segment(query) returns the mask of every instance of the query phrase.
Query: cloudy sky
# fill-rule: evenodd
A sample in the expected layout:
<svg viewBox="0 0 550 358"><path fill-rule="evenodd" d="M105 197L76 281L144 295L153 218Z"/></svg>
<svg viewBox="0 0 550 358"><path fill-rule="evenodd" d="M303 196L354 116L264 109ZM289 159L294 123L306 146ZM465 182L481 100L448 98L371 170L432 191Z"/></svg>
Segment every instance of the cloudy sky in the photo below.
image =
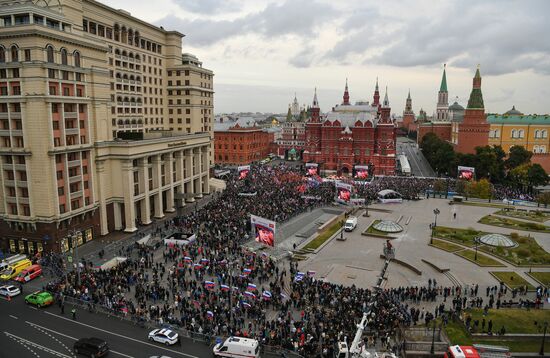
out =
<svg viewBox="0 0 550 358"><path fill-rule="evenodd" d="M113 7L126 9L139 18L184 33L184 51L197 55L206 67L215 71L215 113L240 111L285 112L295 92L300 103L310 103L316 86L322 111L326 111L341 100L344 85L347 77L352 102L361 99L371 100L377 76L382 89L387 86L393 112L402 113L408 89L410 89L415 113L422 107L430 114L434 111L444 62L447 64L447 77L450 103L456 99L464 106L471 88L471 79L478 63L483 77L482 87L487 111L500 112L508 110L513 104L524 113L550 113L550 0L460 0L454 1L404 0L367 1L363 0L160 0L150 1L120 0L99 0Z"/></svg>

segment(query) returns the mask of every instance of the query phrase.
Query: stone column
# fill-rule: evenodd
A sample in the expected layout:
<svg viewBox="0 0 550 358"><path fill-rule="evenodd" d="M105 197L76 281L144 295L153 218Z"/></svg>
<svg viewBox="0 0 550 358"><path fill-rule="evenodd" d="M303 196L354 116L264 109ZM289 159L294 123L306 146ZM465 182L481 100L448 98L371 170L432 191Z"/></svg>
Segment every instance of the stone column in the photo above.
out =
<svg viewBox="0 0 550 358"><path fill-rule="evenodd" d="M174 179L173 181L174 168L173 168L175 161L172 153L167 153L169 154L165 154L165 173L166 183L170 186L167 192L166 203L166 212L170 212L170 213L175 211L174 206Z"/></svg>
<svg viewBox="0 0 550 358"><path fill-rule="evenodd" d="M150 203L149 180L149 166L148 162L147 157L139 158L139 177L140 183L143 188L144 198L141 207L141 216L142 224L147 225L151 223L150 212Z"/></svg>
<svg viewBox="0 0 550 358"><path fill-rule="evenodd" d="M162 161L160 155L152 155L153 171L153 177L154 187L156 191L157 189L157 194L155 194L155 207L154 218L163 218L164 216L163 210L162 193L162 188L161 169Z"/></svg>
<svg viewBox="0 0 550 358"><path fill-rule="evenodd" d="M125 223L125 232L133 232L137 231L135 223L135 205L134 201L133 188L133 164L132 160L126 160L122 162L122 172L123 176L122 179L123 183L124 201Z"/></svg>
<svg viewBox="0 0 550 358"><path fill-rule="evenodd" d="M176 174L176 180L178 183L174 189L177 194L183 195L185 192L185 185L184 181L185 177L184 168L184 160L185 156L183 155L183 151L180 150L175 152ZM185 200L183 199L178 201L179 208L185 206Z"/></svg>
<svg viewBox="0 0 550 358"><path fill-rule="evenodd" d="M202 173L203 179L203 183L202 192L206 194L210 194L209 179L210 170L209 153L209 148L208 146L204 146L201 148L202 152L202 163L204 168L204 172Z"/></svg>
<svg viewBox="0 0 550 358"><path fill-rule="evenodd" d="M104 161L96 161L96 170L98 174L96 177L98 182L97 184L98 192L99 209L100 219L100 232L102 236L109 233L108 229L107 208L105 193L105 187L107 184Z"/></svg>
<svg viewBox="0 0 550 358"><path fill-rule="evenodd" d="M195 198L199 199L203 197L202 190L202 156L200 148L194 148L193 153L195 161L195 167L196 169L195 174L198 174L197 178L194 179L194 186Z"/></svg>
<svg viewBox="0 0 550 358"><path fill-rule="evenodd" d="M189 181L185 183L185 194L191 194L195 193L193 175L194 177L193 158L193 151L194 150L190 149L185 151L185 165L186 175L185 179L189 179ZM189 197L185 200L188 202L194 202L195 200L193 196L189 195Z"/></svg>

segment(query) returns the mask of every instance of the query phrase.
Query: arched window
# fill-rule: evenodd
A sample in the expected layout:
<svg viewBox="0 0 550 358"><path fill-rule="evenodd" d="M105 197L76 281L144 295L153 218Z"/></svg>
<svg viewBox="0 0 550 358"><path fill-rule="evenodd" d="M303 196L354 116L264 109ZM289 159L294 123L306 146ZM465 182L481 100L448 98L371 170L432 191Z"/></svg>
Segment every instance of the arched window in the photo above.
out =
<svg viewBox="0 0 550 358"><path fill-rule="evenodd" d="M19 61L18 52L18 47L16 45L12 45L11 50L11 62L17 62Z"/></svg>
<svg viewBox="0 0 550 358"><path fill-rule="evenodd" d="M524 131L525 130L521 129L519 131L519 138L523 138L524 136Z"/></svg>
<svg viewBox="0 0 550 358"><path fill-rule="evenodd" d="M52 46L50 45L48 45L46 49L47 51L47 62L50 63L54 63L54 50Z"/></svg>
<svg viewBox="0 0 550 358"><path fill-rule="evenodd" d="M74 62L74 66L77 67L81 67L81 60L80 53L77 51L76 50L73 54Z"/></svg>
<svg viewBox="0 0 550 358"><path fill-rule="evenodd" d="M494 133L495 131L494 130L490 130L489 134L489 138L493 138L494 137Z"/></svg>
<svg viewBox="0 0 550 358"><path fill-rule="evenodd" d="M495 137L498 138L500 137L500 130L498 129L496 130L495 131Z"/></svg>
<svg viewBox="0 0 550 358"><path fill-rule="evenodd" d="M538 153L539 151L539 146L537 145L536 144L533 148L533 153Z"/></svg>
<svg viewBox="0 0 550 358"><path fill-rule="evenodd" d="M516 130L514 129L512 129L511 133L511 137L514 138L516 138Z"/></svg>
<svg viewBox="0 0 550 358"><path fill-rule="evenodd" d="M0 46L0 63L4 63L6 62L6 58L5 49L3 46Z"/></svg>
<svg viewBox="0 0 550 358"><path fill-rule="evenodd" d="M140 38L140 34L139 31L136 31L134 35L134 45L137 47L139 47Z"/></svg>
<svg viewBox="0 0 550 358"><path fill-rule="evenodd" d="M61 54L61 61L62 65L67 65L68 63L67 50L63 48L60 52Z"/></svg>
<svg viewBox="0 0 550 358"><path fill-rule="evenodd" d="M548 133L547 130L542 130L541 137L543 138L547 138Z"/></svg>

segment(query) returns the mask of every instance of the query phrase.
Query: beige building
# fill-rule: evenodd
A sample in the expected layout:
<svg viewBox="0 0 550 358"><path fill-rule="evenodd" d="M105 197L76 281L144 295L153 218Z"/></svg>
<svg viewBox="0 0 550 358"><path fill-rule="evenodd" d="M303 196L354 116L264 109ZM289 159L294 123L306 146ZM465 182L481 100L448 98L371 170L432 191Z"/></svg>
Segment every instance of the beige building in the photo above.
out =
<svg viewBox="0 0 550 358"><path fill-rule="evenodd" d="M181 52L183 34L157 27L133 17L126 11L113 9L93 0L52 0L14 1L0 0L0 173L2 204L0 208L0 247L3 251L35 253L42 250L66 250L69 236L80 244L115 230L136 231L139 224L147 224L184 204L209 192L209 171L212 161L213 74L193 55Z"/></svg>

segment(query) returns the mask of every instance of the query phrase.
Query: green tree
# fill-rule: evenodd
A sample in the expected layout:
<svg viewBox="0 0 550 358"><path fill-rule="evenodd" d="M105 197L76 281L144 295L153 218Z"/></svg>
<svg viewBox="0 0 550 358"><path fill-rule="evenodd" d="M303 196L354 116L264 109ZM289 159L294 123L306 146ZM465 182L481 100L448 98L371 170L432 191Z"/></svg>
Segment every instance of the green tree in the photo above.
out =
<svg viewBox="0 0 550 358"><path fill-rule="evenodd" d="M510 148L510 152L508 158L505 162L506 169L512 169L526 163L529 163L533 153L527 150L522 146L514 146Z"/></svg>
<svg viewBox="0 0 550 358"><path fill-rule="evenodd" d="M537 203L541 205L544 205L545 209L550 203L550 192L541 192L536 198Z"/></svg>
<svg viewBox="0 0 550 358"><path fill-rule="evenodd" d="M510 180L516 187L521 188L527 187L529 182L528 179L528 173L530 165L531 164L525 163L511 169L508 173L508 176Z"/></svg>
<svg viewBox="0 0 550 358"><path fill-rule="evenodd" d="M533 164L532 163L528 169L527 177L528 175L528 184L531 188L534 186L545 185L548 183L549 179L548 175L544 169L540 164L536 163Z"/></svg>
<svg viewBox="0 0 550 358"><path fill-rule="evenodd" d="M484 199L489 199L492 195L492 186L490 182L486 179L480 179L482 180L469 182L466 187L466 192L469 197L474 197Z"/></svg>

